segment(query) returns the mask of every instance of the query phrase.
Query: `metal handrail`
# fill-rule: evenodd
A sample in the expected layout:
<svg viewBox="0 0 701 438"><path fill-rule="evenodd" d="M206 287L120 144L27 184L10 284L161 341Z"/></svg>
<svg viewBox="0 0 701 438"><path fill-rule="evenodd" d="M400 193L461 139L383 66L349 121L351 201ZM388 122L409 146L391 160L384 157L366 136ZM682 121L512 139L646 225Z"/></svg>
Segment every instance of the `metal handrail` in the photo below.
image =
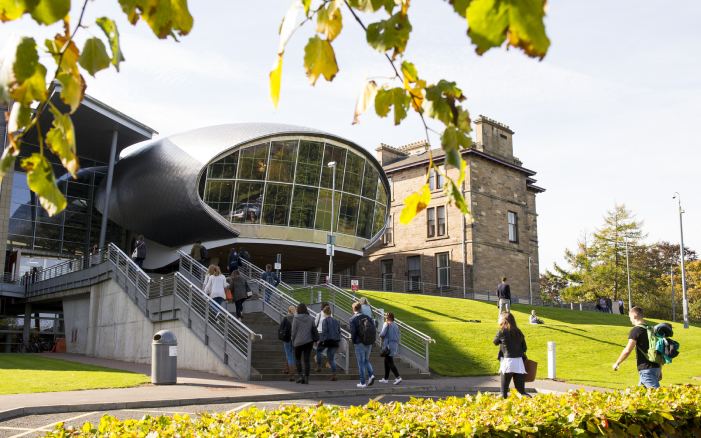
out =
<svg viewBox="0 0 701 438"><path fill-rule="evenodd" d="M107 258L115 267L119 272L123 273L126 277L144 297L148 298L152 279L125 253L113 243L109 243L107 253Z"/></svg>
<svg viewBox="0 0 701 438"><path fill-rule="evenodd" d="M188 254L182 251L183 250L178 250L179 258L179 266L181 271L184 270L189 274L192 279L196 279L199 283L199 287L203 287L207 272L207 269L197 261Z"/></svg>
<svg viewBox="0 0 701 438"><path fill-rule="evenodd" d="M259 267L247 260L240 258L239 263L240 264L239 268L241 271L241 267L248 270L248 272L244 274L247 275L252 279L261 279L262 275L265 271ZM295 289L288 284L284 282L279 278L280 282L277 286L288 291L292 291Z"/></svg>
<svg viewBox="0 0 701 438"><path fill-rule="evenodd" d="M259 292L266 293L266 288L271 295L266 302L265 295L262 300L263 304L263 311L277 322L280 322L288 313L288 307L292 306L296 307L299 302L292 297L271 284L259 279L249 279L250 282L258 286ZM340 348L337 352L343 359L342 367L348 375L349 371L350 363L351 334L346 330L341 327L341 333L342 339L346 341L346 349ZM308 308L308 312L312 318L316 319L317 313L313 310ZM270 312L266 312L267 308L270 308Z"/></svg>

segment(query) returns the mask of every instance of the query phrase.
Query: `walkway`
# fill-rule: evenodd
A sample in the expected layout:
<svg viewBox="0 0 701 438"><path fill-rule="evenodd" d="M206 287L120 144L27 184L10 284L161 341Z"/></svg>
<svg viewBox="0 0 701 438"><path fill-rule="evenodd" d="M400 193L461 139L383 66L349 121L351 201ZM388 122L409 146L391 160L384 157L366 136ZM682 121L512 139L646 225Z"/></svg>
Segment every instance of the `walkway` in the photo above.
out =
<svg viewBox="0 0 701 438"><path fill-rule="evenodd" d="M417 394L440 391L469 393L498 391L499 381L497 376L455 377L444 377L429 379L405 380L399 385L375 383L372 387L361 389L356 388L356 381L340 381L334 382L315 380L313 373L308 386L284 381L246 382L195 371L179 370L178 385L143 385L139 387L60 392L0 395L0 421L20 416L61 412L96 411L226 403L312 399L406 393ZM133 363L68 354L52 354L48 353L51 357L150 375L150 365ZM573 389L601 390L597 388L545 380L539 380L527 386L538 392L563 392Z"/></svg>

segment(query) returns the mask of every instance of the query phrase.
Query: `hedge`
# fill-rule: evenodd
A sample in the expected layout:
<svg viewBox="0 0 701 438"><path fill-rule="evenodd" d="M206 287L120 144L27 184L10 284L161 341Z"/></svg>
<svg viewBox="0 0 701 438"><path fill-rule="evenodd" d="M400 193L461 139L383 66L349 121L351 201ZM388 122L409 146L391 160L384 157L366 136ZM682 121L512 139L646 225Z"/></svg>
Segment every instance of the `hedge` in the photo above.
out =
<svg viewBox="0 0 701 438"><path fill-rule="evenodd" d="M493 394L446 398L441 400L413 399L405 403L381 403L373 401L364 406L342 407L327 406L309 407L286 406L276 410L262 410L254 407L235 413L202 414L195 418L183 415L153 417L146 416L139 420L118 420L110 415L103 416L98 424L85 423L81 429L72 429L60 424L47 437L132 437L277 436L430 437L455 436L566 436L668 436L672 437L701 436L701 387L686 385L655 390L639 388L613 392L571 392L559 395L539 394L531 398L520 398L514 395L505 400Z"/></svg>

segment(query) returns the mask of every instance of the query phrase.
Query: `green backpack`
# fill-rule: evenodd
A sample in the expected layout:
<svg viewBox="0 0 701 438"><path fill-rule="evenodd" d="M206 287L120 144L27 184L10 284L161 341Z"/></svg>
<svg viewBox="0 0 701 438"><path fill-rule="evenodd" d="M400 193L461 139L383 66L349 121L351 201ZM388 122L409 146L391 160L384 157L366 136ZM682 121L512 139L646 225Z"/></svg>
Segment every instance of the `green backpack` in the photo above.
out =
<svg viewBox="0 0 701 438"><path fill-rule="evenodd" d="M645 324L637 325L637 326L645 329L647 333L648 341L648 348L645 352L641 347L637 347L641 353L645 355L646 359L650 362L656 363L660 365L665 364L664 355L658 351L658 337L655 333L653 326Z"/></svg>

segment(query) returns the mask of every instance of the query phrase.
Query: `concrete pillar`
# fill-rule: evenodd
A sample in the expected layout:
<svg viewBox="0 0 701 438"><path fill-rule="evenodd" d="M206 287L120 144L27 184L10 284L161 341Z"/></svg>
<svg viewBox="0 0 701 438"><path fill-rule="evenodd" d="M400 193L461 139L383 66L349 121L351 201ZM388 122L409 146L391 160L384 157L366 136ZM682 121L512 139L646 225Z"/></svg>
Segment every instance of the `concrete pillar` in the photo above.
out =
<svg viewBox="0 0 701 438"><path fill-rule="evenodd" d="M23 344L26 350L29 346L29 341L31 322L31 305L30 301L25 303L23 330Z"/></svg>
<svg viewBox="0 0 701 438"><path fill-rule="evenodd" d="M107 178L105 189L104 203L103 208L101 225L99 239L99 248L104 248L105 244L107 224L108 222L109 208L112 184L116 154L116 150L118 138L118 131L115 129L112 134L112 140L109 159Z"/></svg>
<svg viewBox="0 0 701 438"><path fill-rule="evenodd" d="M99 301L98 297L102 284L98 284L91 287L87 333L87 338L85 355L90 356L94 356L96 351L96 336L99 314Z"/></svg>

